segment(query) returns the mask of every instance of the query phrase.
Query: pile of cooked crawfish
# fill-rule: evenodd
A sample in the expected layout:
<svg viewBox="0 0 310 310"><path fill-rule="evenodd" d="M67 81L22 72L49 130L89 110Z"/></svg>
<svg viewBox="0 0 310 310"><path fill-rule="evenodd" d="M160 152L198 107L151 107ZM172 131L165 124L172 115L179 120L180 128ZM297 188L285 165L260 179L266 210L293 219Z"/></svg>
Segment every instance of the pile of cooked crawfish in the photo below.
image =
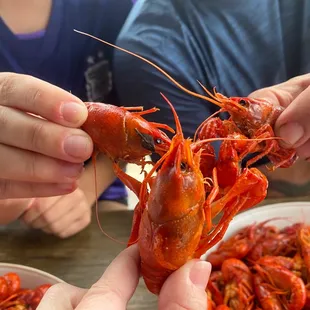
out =
<svg viewBox="0 0 310 310"><path fill-rule="evenodd" d="M297 310L310 309L310 227L302 223L297 223L281 229L271 225L266 221L262 223L250 225L240 230L227 240L221 242L216 250L208 255L207 259L214 267L206 290L209 300L208 310L222 310L229 309L236 310L280 309Z"/></svg>
<svg viewBox="0 0 310 310"><path fill-rule="evenodd" d="M199 126L193 138L185 138L178 116L173 106L162 93L174 116L176 131L164 124L147 121L144 116L156 112L156 108L145 110L141 107L119 107L103 103L87 102L88 118L82 127L92 138L95 148L92 158L95 165L96 154L103 153L112 160L115 173L124 184L137 195L139 199L134 211L132 229L128 245L138 243L140 252L142 274L147 287L153 294L158 294L164 282L168 276L192 258L198 258L222 239L230 222L236 214L256 205L266 197L268 184L267 178L261 171L253 166L259 159L268 157L271 169L291 166L297 159L296 150L286 149L279 144L279 138L274 136L273 127L283 108L267 101L251 98L226 97L216 92L212 93L202 85L202 89L207 95L198 94L186 89L160 68L146 59L105 41L92 37L143 60L161 72L183 91L217 105L219 109L218 113L225 112L231 116L224 121L215 114L209 117ZM126 174L118 165L122 162L133 163L141 166L146 175L141 182ZM147 163L145 157L154 153L161 155L157 163L151 162L153 166L150 172L146 173L143 169ZM220 149L216 156L213 141L220 141ZM171 140L163 130L169 131L173 136ZM215 225L214 220L216 216L221 218ZM249 160L248 155L253 155Z"/></svg>
<svg viewBox="0 0 310 310"><path fill-rule="evenodd" d="M35 310L38 306L41 300L48 289L52 285L48 284L44 284L39 286L34 289L30 289L22 288L21 284L21 280L18 274L11 272L0 277L0 310Z"/></svg>

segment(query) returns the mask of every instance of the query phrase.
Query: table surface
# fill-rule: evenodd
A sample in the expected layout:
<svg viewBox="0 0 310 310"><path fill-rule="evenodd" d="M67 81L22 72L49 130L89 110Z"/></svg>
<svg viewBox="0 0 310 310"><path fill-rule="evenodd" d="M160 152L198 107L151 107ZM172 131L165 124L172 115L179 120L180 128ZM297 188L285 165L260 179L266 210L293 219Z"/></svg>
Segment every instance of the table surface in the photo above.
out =
<svg viewBox="0 0 310 310"><path fill-rule="evenodd" d="M73 237L63 240L57 238L37 231L25 229L20 223L14 223L5 227L0 230L0 261L4 262L22 264L37 268L50 273L58 277L71 284L84 288L88 287L98 280L106 268L120 251L124 249L125 245L117 243L104 236L99 228L96 220L94 216L92 222L85 230ZM126 242L130 232L133 211L118 211L100 212L100 221L103 228L109 235L121 241ZM127 309L134 309L139 310L146 309L150 310L157 309L157 298L146 290L143 280L141 279L138 287ZM280 198L274 199L266 199L261 205L272 203L288 201L310 201L310 196L287 199Z"/></svg>

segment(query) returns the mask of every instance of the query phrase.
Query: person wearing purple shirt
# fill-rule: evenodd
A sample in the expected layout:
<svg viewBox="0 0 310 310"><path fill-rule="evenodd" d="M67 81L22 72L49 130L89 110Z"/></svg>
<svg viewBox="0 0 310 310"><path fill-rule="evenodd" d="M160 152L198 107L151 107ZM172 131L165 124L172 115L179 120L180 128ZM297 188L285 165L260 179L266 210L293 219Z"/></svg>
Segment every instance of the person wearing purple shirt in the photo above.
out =
<svg viewBox="0 0 310 310"><path fill-rule="evenodd" d="M0 28L1 39L0 50L0 66L1 72L11 72L33 76L59 87L71 93L83 101L98 101L118 105L118 99L113 87L113 77L111 71L111 65L113 50L103 44L74 32L75 28L106 39L111 42L115 42L122 26L135 1L136 0L97 0L93 1L83 0L35 0L25 3L20 0L15 0L8 2L1 3ZM75 221L73 214L65 216L65 206L77 205L84 201L84 210L94 203L95 198L94 175L90 158L85 164L85 178L81 180L82 194L73 193L66 197L47 200L38 199L31 203L21 217L30 227L39 228L47 232L66 237L80 230L81 226L68 232L69 218ZM115 178L110 161L105 156L98 157L97 174L98 189L100 193L99 200L107 200L127 204L127 190L120 180ZM56 212L62 218L68 218L61 223L55 216ZM40 21L46 14L46 22L40 25ZM16 22L11 22L12 16L16 16ZM48 209L51 215L49 219L47 215ZM48 218L43 221L43 215ZM41 210L34 214L34 210ZM89 220L83 222L88 225ZM40 206L35 209L35 204ZM34 27L35 23L40 26ZM78 206L73 209L78 210Z"/></svg>

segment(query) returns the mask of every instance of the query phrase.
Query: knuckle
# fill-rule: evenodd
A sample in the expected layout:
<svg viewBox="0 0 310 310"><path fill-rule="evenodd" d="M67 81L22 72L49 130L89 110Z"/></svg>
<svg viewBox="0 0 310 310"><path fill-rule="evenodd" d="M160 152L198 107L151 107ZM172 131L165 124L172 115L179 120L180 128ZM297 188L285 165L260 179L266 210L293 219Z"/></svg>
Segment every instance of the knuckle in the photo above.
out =
<svg viewBox="0 0 310 310"><path fill-rule="evenodd" d="M0 75L0 92L1 104L4 105L8 105L10 101L10 97L14 94L16 87L15 78L15 74L12 74L4 73Z"/></svg>
<svg viewBox="0 0 310 310"><path fill-rule="evenodd" d="M87 213L86 213L82 219L82 225L85 227L89 225L91 221L91 217L89 212Z"/></svg>
<svg viewBox="0 0 310 310"><path fill-rule="evenodd" d="M7 128L7 126L9 122L9 115L8 110L10 109L3 107L0 106L0 129L3 130L6 126Z"/></svg>
<svg viewBox="0 0 310 310"><path fill-rule="evenodd" d="M41 151L42 142L44 139L45 128L43 123L40 121L35 121L34 123L33 121L32 129L31 127L29 141L31 146L33 150L40 151Z"/></svg>
<svg viewBox="0 0 310 310"><path fill-rule="evenodd" d="M68 289L70 286L69 284L63 283L58 283L50 287L47 291L45 295L49 298L55 299L54 298L54 297L57 298L60 296L58 295L63 295Z"/></svg>
<svg viewBox="0 0 310 310"><path fill-rule="evenodd" d="M1 199L5 198L8 198L10 185L12 183L8 180L2 180L4 179L0 180L0 197Z"/></svg>
<svg viewBox="0 0 310 310"><path fill-rule="evenodd" d="M295 83L299 83L299 85L301 89L305 89L309 86L310 80L310 73L309 73L302 75L293 77L287 80L286 83L291 84Z"/></svg>
<svg viewBox="0 0 310 310"><path fill-rule="evenodd" d="M37 106L40 101L40 99L42 95L42 93L40 89L32 87L30 87L26 93L25 96L25 102L26 106L31 106L33 110L37 111Z"/></svg>
<svg viewBox="0 0 310 310"><path fill-rule="evenodd" d="M59 223L58 222L54 222L50 224L49 224L48 228L55 234L59 232L61 227Z"/></svg>
<svg viewBox="0 0 310 310"><path fill-rule="evenodd" d="M100 283L102 284L95 283L91 288L89 297L92 298L96 299L96 297L101 297L99 296L105 295L105 298L111 301L120 301L127 302L126 298L120 289L114 285L116 284L109 281L106 281L106 283Z"/></svg>
<svg viewBox="0 0 310 310"><path fill-rule="evenodd" d="M38 156L34 153L27 159L29 160L25 161L25 172L27 176L29 176L30 179L38 179L40 178L40 174L37 168L38 162ZM38 205L40 206L39 202ZM35 190L34 187L33 190Z"/></svg>

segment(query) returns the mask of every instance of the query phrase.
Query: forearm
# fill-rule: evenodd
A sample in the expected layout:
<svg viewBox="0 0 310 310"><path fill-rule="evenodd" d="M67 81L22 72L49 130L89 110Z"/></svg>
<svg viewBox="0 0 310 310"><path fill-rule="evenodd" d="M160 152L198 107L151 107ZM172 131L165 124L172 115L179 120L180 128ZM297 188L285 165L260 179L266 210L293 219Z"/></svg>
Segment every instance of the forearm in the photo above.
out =
<svg viewBox="0 0 310 310"><path fill-rule="evenodd" d="M116 177L111 160L106 156L102 154L99 154L96 159L96 181L95 176L93 162L91 161L85 166L85 170L82 175L78 182L79 186L84 192L90 204L93 205L98 197L115 181ZM97 188L97 198L96 195L96 186ZM124 167L125 165L121 166Z"/></svg>

